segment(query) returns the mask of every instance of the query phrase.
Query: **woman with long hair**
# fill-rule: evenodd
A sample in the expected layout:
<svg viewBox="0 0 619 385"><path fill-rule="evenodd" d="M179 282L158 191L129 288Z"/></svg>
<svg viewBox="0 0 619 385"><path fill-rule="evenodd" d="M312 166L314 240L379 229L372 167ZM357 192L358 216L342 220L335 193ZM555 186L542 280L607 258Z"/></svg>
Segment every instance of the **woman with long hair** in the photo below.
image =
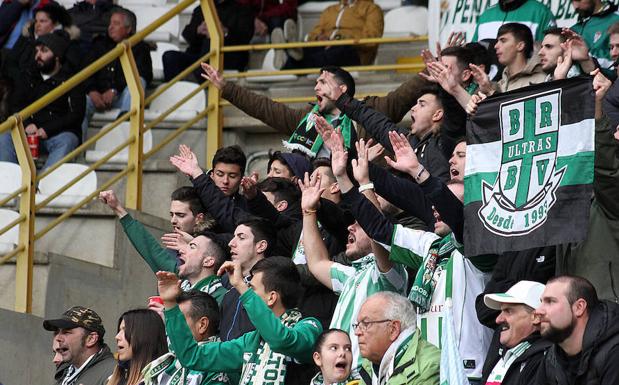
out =
<svg viewBox="0 0 619 385"><path fill-rule="evenodd" d="M134 309L122 314L118 322L118 332L115 338L118 349L118 364L111 376L107 385L138 385L142 380L141 372L143 368L154 359L168 352L164 323L156 312L146 309Z"/></svg>
<svg viewBox="0 0 619 385"><path fill-rule="evenodd" d="M352 354L351 341L349 335L343 330L332 328L323 332L318 338L314 348L313 358L314 362L320 371L312 380L310 385L354 385L360 384L352 372Z"/></svg>

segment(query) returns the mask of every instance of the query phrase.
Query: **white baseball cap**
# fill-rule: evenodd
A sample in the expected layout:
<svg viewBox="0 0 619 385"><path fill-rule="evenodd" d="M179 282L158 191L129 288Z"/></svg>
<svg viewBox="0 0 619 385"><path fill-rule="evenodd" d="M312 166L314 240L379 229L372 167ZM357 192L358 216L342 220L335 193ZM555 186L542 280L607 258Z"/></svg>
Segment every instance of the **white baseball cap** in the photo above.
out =
<svg viewBox="0 0 619 385"><path fill-rule="evenodd" d="M540 305L541 301L541 296L545 288L544 284L538 282L522 280L514 285L505 293L486 294L484 297L484 302L486 306L497 311L501 309L501 304L511 303L512 304L524 304L534 309Z"/></svg>

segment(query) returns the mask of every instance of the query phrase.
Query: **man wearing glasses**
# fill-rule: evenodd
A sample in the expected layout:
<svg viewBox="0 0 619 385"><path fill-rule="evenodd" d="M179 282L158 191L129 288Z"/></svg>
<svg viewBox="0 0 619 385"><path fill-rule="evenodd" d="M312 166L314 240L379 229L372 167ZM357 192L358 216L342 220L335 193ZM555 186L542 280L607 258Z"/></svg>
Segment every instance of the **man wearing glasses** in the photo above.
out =
<svg viewBox="0 0 619 385"><path fill-rule="evenodd" d="M360 374L366 384L394 385L399 384L419 384L430 385L439 383L440 350L433 345L422 339L416 327L416 313L413 305L407 298L392 292L379 292L369 297L362 306L357 317L357 322L352 325L355 334L358 338L360 352L364 360Z"/></svg>

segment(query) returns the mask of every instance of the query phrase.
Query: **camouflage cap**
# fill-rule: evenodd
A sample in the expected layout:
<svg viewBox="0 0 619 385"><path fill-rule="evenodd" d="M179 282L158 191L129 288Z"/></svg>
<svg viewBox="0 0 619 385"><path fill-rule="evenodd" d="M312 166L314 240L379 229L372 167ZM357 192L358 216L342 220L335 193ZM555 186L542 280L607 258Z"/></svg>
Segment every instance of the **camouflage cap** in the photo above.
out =
<svg viewBox="0 0 619 385"><path fill-rule="evenodd" d="M105 330L100 316L94 310L80 306L74 306L64 312L60 319L44 320L43 325L44 329L51 331L56 331L59 329L72 329L78 327L82 327L87 330L97 332L101 338L105 335Z"/></svg>

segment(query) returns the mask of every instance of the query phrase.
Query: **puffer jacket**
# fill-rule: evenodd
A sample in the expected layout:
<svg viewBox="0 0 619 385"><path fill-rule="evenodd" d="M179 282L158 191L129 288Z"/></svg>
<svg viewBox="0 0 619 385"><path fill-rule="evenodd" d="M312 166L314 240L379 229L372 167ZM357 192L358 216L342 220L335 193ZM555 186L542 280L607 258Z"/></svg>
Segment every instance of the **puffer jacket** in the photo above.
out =
<svg viewBox="0 0 619 385"><path fill-rule="evenodd" d="M354 39L365 38L376 38L382 36L384 26L383 13L380 7L371 0L341 0L339 4L333 5L326 8L321 14L318 23L308 35L308 41L321 40L321 37L325 37L329 40ZM376 55L378 47L377 45L364 45L356 47L362 65L372 64Z"/></svg>

